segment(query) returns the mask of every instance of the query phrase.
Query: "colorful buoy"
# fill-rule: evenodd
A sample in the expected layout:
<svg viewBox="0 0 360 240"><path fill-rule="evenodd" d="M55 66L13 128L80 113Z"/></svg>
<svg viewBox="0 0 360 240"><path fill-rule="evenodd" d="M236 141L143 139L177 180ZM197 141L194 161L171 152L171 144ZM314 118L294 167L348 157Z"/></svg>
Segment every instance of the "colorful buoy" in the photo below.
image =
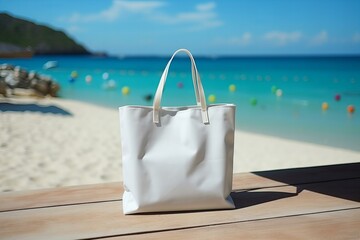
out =
<svg viewBox="0 0 360 240"><path fill-rule="evenodd" d="M271 88L271 92L274 94L276 94L277 88L276 86L272 86Z"/></svg>
<svg viewBox="0 0 360 240"><path fill-rule="evenodd" d="M216 100L216 96L214 95L209 95L208 100L210 103L214 103Z"/></svg>
<svg viewBox="0 0 360 240"><path fill-rule="evenodd" d="M178 89L179 87L180 89L184 87L184 84L182 82L178 82L177 85Z"/></svg>
<svg viewBox="0 0 360 240"><path fill-rule="evenodd" d="M144 100L148 102L152 100L153 99L153 95L152 94L148 94L144 96Z"/></svg>
<svg viewBox="0 0 360 240"><path fill-rule="evenodd" d="M105 72L102 74L102 76L103 80L107 80L109 77L109 73Z"/></svg>
<svg viewBox="0 0 360 240"><path fill-rule="evenodd" d="M85 78L86 83L90 83L92 80L92 76L91 75L87 75Z"/></svg>
<svg viewBox="0 0 360 240"><path fill-rule="evenodd" d="M321 107L322 107L323 112L324 111L328 110L329 106L327 102L323 102Z"/></svg>
<svg viewBox="0 0 360 240"><path fill-rule="evenodd" d="M116 87L116 83L115 80L111 79L110 79L107 84L108 88L110 88L111 89Z"/></svg>
<svg viewBox="0 0 360 240"><path fill-rule="evenodd" d="M79 76L78 75L77 71L72 71L70 75L71 77L71 78L75 79Z"/></svg>
<svg viewBox="0 0 360 240"><path fill-rule="evenodd" d="M281 97L283 95L283 91L281 89L277 89L276 91L276 95L277 97Z"/></svg>
<svg viewBox="0 0 360 240"><path fill-rule="evenodd" d="M250 104L254 106L256 106L258 102L256 98L251 98L250 100Z"/></svg>
<svg viewBox="0 0 360 240"><path fill-rule="evenodd" d="M123 95L128 95L130 92L130 88L127 86L123 86L125 87L122 87L121 91Z"/></svg>
<svg viewBox="0 0 360 240"><path fill-rule="evenodd" d="M231 92L235 92L236 90L236 85L235 84L231 84L230 86L229 84L229 91Z"/></svg>
<svg viewBox="0 0 360 240"><path fill-rule="evenodd" d="M347 108L348 113L352 113L351 114L355 112L355 106L351 105L348 105Z"/></svg>
<svg viewBox="0 0 360 240"><path fill-rule="evenodd" d="M340 94L336 94L334 98L336 101L340 101L341 99L341 95Z"/></svg>

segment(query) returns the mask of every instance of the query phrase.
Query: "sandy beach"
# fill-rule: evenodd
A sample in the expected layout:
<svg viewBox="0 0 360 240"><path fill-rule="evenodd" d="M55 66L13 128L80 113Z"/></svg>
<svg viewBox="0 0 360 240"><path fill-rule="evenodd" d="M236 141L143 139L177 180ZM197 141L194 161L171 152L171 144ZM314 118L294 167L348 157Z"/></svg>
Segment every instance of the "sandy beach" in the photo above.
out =
<svg viewBox="0 0 360 240"><path fill-rule="evenodd" d="M0 98L0 103L12 103L8 106L18 110L0 112L0 191L12 191L108 182L122 181L121 156L118 116L117 109L106 108L72 100L49 98L36 100L12 99ZM353 151L257 134L236 130L234 165L234 172L244 172L345 163L360 162L360 152ZM20 109L19 104L23 104Z"/></svg>

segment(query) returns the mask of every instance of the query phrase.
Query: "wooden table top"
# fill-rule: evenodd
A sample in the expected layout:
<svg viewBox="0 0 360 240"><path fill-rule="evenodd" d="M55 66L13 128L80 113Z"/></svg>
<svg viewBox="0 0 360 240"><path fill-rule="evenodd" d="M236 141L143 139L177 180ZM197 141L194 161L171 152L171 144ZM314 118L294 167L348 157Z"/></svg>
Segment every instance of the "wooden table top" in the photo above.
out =
<svg viewBox="0 0 360 240"><path fill-rule="evenodd" d="M122 212L122 195L123 189L121 183L110 183L39 190L0 193L0 239L133 239L273 239L360 239L360 163L336 165L235 174L232 195L236 206L235 210L225 210L133 215L125 216Z"/></svg>

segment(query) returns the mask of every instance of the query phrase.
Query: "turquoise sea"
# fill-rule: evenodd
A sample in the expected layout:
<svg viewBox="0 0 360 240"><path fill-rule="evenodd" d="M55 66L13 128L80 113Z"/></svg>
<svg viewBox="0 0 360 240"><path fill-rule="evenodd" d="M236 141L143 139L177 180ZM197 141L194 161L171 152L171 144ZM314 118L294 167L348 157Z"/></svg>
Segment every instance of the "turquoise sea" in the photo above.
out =
<svg viewBox="0 0 360 240"><path fill-rule="evenodd" d="M272 135L350 149L360 151L360 57L229 57L209 58L201 57L197 58L197 64L207 96L212 95L216 96L216 103L233 103L237 105L236 121L238 129L264 134ZM149 96L154 94L161 74L167 62L170 57L155 57L101 58L85 56L39 56L31 59L0 59L0 63L9 63L53 77L61 86L60 96L64 98L73 99L105 106L114 109L123 105L152 105ZM163 97L163 105L179 106L193 105L195 100L191 78L189 59L179 57L173 62ZM58 67L50 70L43 70L43 64L51 60L58 62ZM355 106L356 111L352 114L347 112L347 105ZM129 87L130 91L129 95L123 95L121 89L125 86ZM322 110L322 102L327 102L329 106L327 112ZM282 90L282 96L277 96L273 92L274 88ZM73 81L69 81L74 70L77 74L77 78ZM228 89L232 83L237 87L233 93ZM87 75L91 76L92 80L89 84L84 80ZM337 102L334 95L340 95L341 99ZM104 73L108 73L108 78L104 81Z"/></svg>

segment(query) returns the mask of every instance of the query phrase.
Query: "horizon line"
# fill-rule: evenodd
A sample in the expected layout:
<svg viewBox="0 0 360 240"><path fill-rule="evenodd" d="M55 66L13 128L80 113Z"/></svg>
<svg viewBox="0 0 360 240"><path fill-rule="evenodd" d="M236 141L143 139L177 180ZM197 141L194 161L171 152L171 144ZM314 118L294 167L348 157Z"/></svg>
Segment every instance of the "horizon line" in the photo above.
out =
<svg viewBox="0 0 360 240"><path fill-rule="evenodd" d="M343 53L345 54L237 54L239 55L233 54L193 54L195 57L200 58L216 59L221 58L326 58L331 57L329 58L344 57L353 58L360 57L360 53L353 54L349 54ZM108 54L107 57L126 58L168 58L172 54ZM179 55L178 58L187 58L187 56L183 56Z"/></svg>

